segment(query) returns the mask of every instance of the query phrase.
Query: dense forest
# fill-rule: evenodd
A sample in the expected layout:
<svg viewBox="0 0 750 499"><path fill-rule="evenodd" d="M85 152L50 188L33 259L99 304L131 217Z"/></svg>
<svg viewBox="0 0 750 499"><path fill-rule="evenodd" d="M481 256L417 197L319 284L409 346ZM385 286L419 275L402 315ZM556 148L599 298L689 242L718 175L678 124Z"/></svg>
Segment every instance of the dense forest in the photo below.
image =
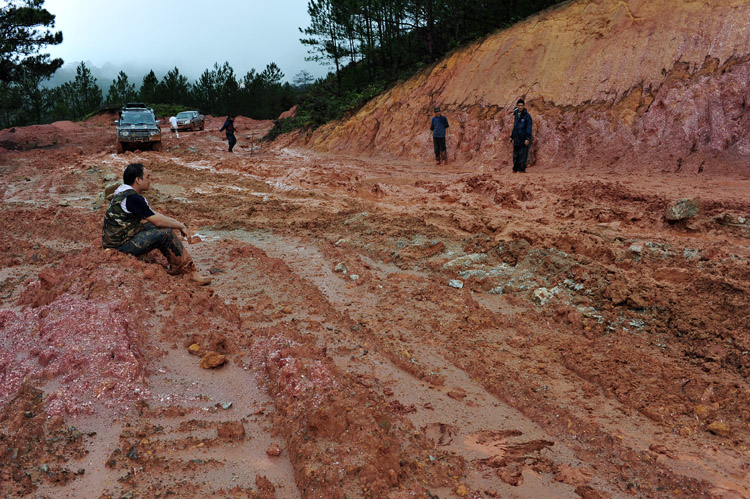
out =
<svg viewBox="0 0 750 499"><path fill-rule="evenodd" d="M55 16L42 7L45 0L8 0L0 10L0 128L64 120L80 120L103 108L115 108L134 100L154 106L159 114L173 113L183 109L194 108L211 115L239 114L258 119L273 119L295 104L299 105L297 116L277 123L273 135L299 127L315 127L356 108L400 79L405 79L462 45L513 23L522 18L559 2L555 0L394 0L308 0L310 25L300 29L302 43L308 47L309 59L332 67L329 75L316 81L304 70L294 76L293 84L283 82L284 74L273 61L262 71L251 70L241 76L226 62L205 70L196 81L191 82L175 67L159 80L152 70L139 82L133 82L121 71L105 93L84 62L77 66L75 79L51 89L42 85L64 62L39 53L47 46L62 43L63 33L52 31Z"/></svg>

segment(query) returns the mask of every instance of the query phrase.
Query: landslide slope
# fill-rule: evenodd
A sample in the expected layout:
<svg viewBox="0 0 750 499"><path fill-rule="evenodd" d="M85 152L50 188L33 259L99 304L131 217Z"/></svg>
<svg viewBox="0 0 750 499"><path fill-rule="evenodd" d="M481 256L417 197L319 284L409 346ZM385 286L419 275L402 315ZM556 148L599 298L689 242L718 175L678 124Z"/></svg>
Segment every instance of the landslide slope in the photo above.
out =
<svg viewBox="0 0 750 499"><path fill-rule="evenodd" d="M448 146L451 159L497 167L507 163L511 151L507 139L513 124L512 112L516 99L524 96L536 126L531 161L541 168L571 166L658 169L687 168L726 173L746 172L745 159L750 153L749 119L746 109L747 82L750 78L750 4L742 0L660 1L579 0L550 9L450 55L435 66L372 100L350 119L321 127L309 139L309 144L321 151L431 159L432 146L428 129L433 106L440 105L451 124Z"/></svg>

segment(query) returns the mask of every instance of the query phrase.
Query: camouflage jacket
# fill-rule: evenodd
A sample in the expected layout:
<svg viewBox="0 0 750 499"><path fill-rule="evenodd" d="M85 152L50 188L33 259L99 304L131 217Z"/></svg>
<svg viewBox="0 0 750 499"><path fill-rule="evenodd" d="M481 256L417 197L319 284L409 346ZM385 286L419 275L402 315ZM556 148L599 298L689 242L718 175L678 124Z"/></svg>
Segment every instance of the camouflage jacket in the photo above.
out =
<svg viewBox="0 0 750 499"><path fill-rule="evenodd" d="M122 207L122 201L131 195L136 194L135 189L126 189L114 195L105 214L103 227L102 240L103 247L108 248L115 248L120 246L131 238L143 228L140 217L131 213L125 212Z"/></svg>

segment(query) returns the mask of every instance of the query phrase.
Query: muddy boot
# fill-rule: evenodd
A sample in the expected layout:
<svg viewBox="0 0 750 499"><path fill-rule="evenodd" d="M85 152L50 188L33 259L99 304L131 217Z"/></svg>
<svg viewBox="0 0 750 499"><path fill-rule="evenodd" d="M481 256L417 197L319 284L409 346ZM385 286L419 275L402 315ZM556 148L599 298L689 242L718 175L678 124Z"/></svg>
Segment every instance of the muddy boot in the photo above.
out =
<svg viewBox="0 0 750 499"><path fill-rule="evenodd" d="M213 280L209 277L206 277L202 275L196 270L190 273L190 280L200 285L206 285L210 284Z"/></svg>
<svg viewBox="0 0 750 499"><path fill-rule="evenodd" d="M167 251L165 255L169 263L168 273L174 275L188 274L196 270L196 269L191 257L185 252L179 256L176 255L170 251Z"/></svg>

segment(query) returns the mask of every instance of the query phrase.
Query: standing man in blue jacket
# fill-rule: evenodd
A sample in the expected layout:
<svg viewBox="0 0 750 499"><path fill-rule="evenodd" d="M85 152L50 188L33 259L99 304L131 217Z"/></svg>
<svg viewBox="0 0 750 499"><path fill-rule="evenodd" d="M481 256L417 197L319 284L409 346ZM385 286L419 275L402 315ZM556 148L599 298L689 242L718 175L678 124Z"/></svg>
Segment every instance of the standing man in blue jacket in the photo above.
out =
<svg viewBox="0 0 750 499"><path fill-rule="evenodd" d="M220 128L219 132L226 130L226 135L228 142L228 152L233 152L233 148L237 141L234 134L235 130L234 123L234 115L229 115L226 120L222 127Z"/></svg>
<svg viewBox="0 0 750 499"><path fill-rule="evenodd" d="M513 172L525 172L528 158L529 146L533 139L532 126L532 119L525 107L525 103L523 99L519 99L514 110L514 124L510 139L513 144Z"/></svg>
<svg viewBox="0 0 750 499"><path fill-rule="evenodd" d="M432 119L430 129L433 133L433 142L437 166L441 163L441 160L447 164L446 134L446 130L449 126L447 118L441 115L441 111L440 107L435 107L434 110L435 115Z"/></svg>

